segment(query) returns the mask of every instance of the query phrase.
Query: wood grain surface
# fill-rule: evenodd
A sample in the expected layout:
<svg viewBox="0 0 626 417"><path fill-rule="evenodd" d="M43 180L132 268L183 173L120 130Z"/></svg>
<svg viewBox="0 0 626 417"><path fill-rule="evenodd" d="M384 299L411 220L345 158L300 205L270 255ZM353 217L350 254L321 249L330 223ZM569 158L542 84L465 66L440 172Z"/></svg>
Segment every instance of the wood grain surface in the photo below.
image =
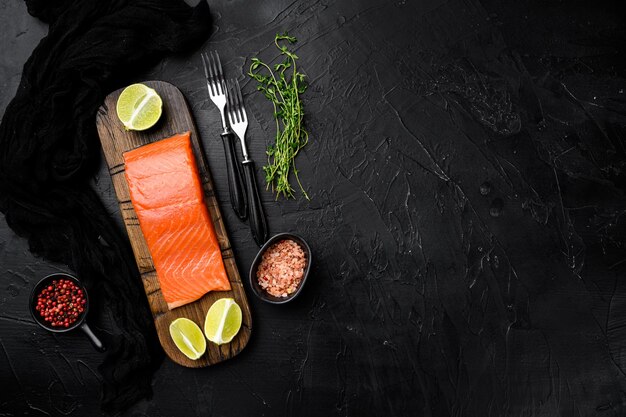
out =
<svg viewBox="0 0 626 417"><path fill-rule="evenodd" d="M251 332L251 313L217 201L210 173L193 118L183 95L176 87L168 83L159 81L146 81L145 84L155 89L163 100L163 114L156 126L144 132L126 131L117 117L115 110L117 99L122 90L118 90L108 95L97 116L97 127L101 143L123 217L142 279L160 341L166 353L174 362L187 367L205 367L236 356L247 345ZM190 130L192 143L205 193L205 201L211 216L219 242L226 270L232 287L231 291L210 292L197 301L175 309L169 310L161 292L154 265L131 202L128 185L125 179L123 153L149 143L157 141ZM241 330L231 343L219 346L207 340L207 353L197 360L190 360L178 350L169 334L169 326L172 321L180 317L187 317L203 328L206 314L211 305L218 299L231 296L242 307L243 319Z"/></svg>

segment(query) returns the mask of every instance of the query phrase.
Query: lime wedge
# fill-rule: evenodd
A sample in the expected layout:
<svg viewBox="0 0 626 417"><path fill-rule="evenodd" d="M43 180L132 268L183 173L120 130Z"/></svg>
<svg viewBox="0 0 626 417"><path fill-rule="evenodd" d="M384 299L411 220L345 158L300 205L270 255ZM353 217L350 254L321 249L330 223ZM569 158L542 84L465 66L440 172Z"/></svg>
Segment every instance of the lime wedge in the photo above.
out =
<svg viewBox="0 0 626 417"><path fill-rule="evenodd" d="M242 323L242 312L240 306L231 298L223 298L216 301L209 310L206 317L204 327L204 332L207 339L219 345L229 343L239 331Z"/></svg>
<svg viewBox="0 0 626 417"><path fill-rule="evenodd" d="M118 117L126 129L139 131L148 129L157 123L162 113L162 102L161 98L155 90L143 84L132 84L124 89L117 100L116 110Z"/></svg>
<svg viewBox="0 0 626 417"><path fill-rule="evenodd" d="M169 327L170 334L178 349L190 359L195 360L201 357L206 352L206 341L199 326L192 321L186 318L178 318L171 323Z"/></svg>

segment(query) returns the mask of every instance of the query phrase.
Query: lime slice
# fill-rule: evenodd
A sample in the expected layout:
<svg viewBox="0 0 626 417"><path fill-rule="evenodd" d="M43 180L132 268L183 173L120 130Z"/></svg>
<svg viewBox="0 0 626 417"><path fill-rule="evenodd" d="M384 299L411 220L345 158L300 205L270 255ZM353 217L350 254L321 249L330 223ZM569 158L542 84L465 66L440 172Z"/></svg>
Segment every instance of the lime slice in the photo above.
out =
<svg viewBox="0 0 626 417"><path fill-rule="evenodd" d="M145 130L155 125L161 116L162 112L162 102L161 98L155 90L143 84L132 84L124 89L120 95L117 102L116 109L118 117L127 130L134 130L138 131Z"/></svg>
<svg viewBox="0 0 626 417"><path fill-rule="evenodd" d="M186 318L178 318L171 323L169 327L170 334L178 349L190 359L195 360L201 357L206 352L206 341L199 326L192 321Z"/></svg>
<svg viewBox="0 0 626 417"><path fill-rule="evenodd" d="M205 319L204 330L207 339L219 345L229 343L239 331L242 323L242 314L240 306L231 298L223 298L216 301L209 310Z"/></svg>

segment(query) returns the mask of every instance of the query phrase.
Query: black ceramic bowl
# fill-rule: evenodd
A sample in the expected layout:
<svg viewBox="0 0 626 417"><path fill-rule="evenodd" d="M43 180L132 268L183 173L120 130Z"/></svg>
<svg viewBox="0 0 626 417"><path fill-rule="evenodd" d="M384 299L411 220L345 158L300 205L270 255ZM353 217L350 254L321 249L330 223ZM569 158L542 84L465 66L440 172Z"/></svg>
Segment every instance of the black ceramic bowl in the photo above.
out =
<svg viewBox="0 0 626 417"><path fill-rule="evenodd" d="M86 289L77 278L69 274L59 272L47 276L42 279L36 284L31 292L29 304L29 310L35 322L48 331L56 333L64 333L79 328L86 334L96 349L100 351L106 350L101 342L91 330L85 321L89 308L89 298ZM73 324L67 328L53 327L46 322L40 315L35 308L37 298L43 288L50 285L54 279L68 279L74 282L83 292L83 296L86 301L83 312Z"/></svg>
<svg viewBox="0 0 626 417"><path fill-rule="evenodd" d="M296 234L288 233L281 233L272 237L263 245L253 262L250 271L249 278L251 287L255 295L263 301L273 304L284 304L296 298L300 293L305 284L309 273L312 260L312 256L310 247L304 239ZM262 259L262 256L268 248L279 241L284 239L293 240L301 246L305 254L306 260L306 264L302 279L296 291L286 297L275 297L266 292L258 283L256 275L258 267Z"/></svg>

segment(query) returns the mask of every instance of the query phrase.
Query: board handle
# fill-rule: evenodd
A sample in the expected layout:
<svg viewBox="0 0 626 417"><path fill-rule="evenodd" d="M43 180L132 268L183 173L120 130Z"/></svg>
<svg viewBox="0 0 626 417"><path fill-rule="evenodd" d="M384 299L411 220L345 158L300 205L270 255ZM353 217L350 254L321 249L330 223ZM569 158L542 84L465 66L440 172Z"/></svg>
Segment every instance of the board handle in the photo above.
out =
<svg viewBox="0 0 626 417"><path fill-rule="evenodd" d="M240 170L240 166L236 158L234 136L232 132L227 132L220 134L223 142L226 160L230 199L232 208L241 220L245 220L247 217L247 202L245 190L243 187L242 175Z"/></svg>

